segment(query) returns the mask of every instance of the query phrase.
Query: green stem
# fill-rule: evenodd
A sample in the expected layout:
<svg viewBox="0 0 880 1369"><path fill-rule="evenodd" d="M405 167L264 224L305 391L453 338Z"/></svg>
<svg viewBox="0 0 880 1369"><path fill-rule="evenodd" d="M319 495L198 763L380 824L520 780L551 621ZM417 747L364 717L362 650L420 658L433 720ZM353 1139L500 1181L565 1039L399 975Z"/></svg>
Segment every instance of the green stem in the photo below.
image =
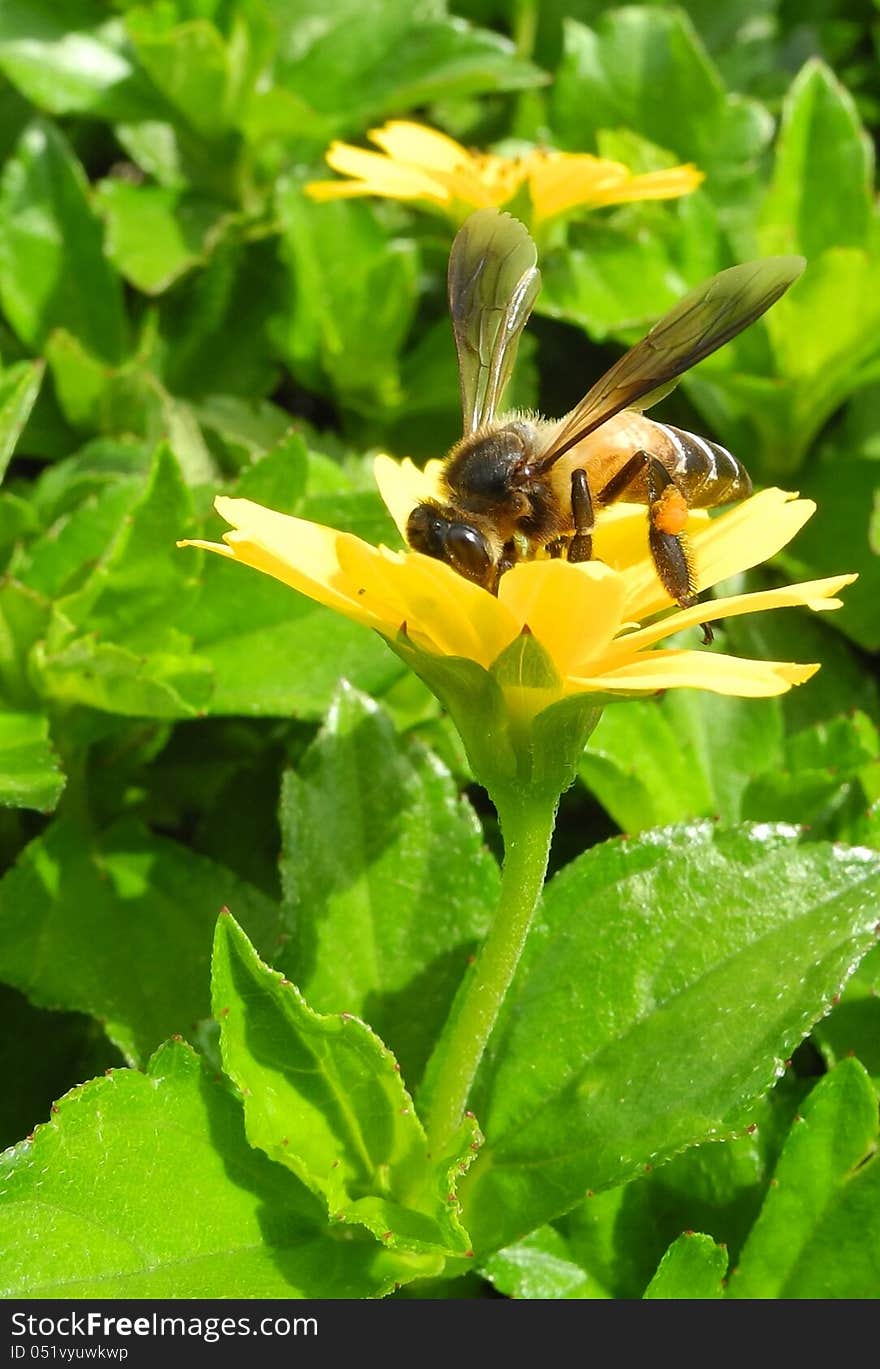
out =
<svg viewBox="0 0 880 1369"><path fill-rule="evenodd" d="M554 826L558 799L532 793L527 796L508 794L502 802L496 800L505 847L500 895L496 914L458 1001L434 1071L426 1126L429 1153L442 1155L461 1123L473 1081L523 950L530 923L542 889Z"/></svg>
<svg viewBox="0 0 880 1369"><path fill-rule="evenodd" d="M538 13L536 0L516 0L513 18L513 36L518 56L527 59L532 58L537 33Z"/></svg>

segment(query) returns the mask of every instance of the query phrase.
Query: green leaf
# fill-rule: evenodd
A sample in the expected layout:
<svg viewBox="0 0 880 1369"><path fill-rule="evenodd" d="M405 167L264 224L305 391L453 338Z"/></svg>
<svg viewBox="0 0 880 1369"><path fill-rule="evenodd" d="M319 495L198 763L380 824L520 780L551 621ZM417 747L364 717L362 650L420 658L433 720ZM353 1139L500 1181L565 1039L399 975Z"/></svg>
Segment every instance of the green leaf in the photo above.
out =
<svg viewBox="0 0 880 1369"><path fill-rule="evenodd" d="M721 1298L723 1294L722 1283L727 1267L727 1251L707 1235L686 1231L669 1247L644 1295L646 1299L703 1299Z"/></svg>
<svg viewBox="0 0 880 1369"><path fill-rule="evenodd" d="M830 459L812 463L800 481L801 494L816 501L817 513L800 534L793 549L782 553L780 561L795 578L814 579L845 571L858 573L859 579L840 594L844 605L834 616L834 626L867 650L876 651L880 646L880 625L876 609L880 585L880 548L871 520L880 494L880 465L871 459L849 459L838 450Z"/></svg>
<svg viewBox="0 0 880 1369"><path fill-rule="evenodd" d="M808 825L812 837L852 840L864 813L875 794L880 776L877 729L866 715L854 711L852 716L835 718L788 737L784 753L773 766L750 783L743 797L743 816L753 820L790 820Z"/></svg>
<svg viewBox="0 0 880 1369"><path fill-rule="evenodd" d="M0 378L0 483L3 478L20 436L36 400L42 380L44 366L40 361L31 363L23 362L8 369Z"/></svg>
<svg viewBox="0 0 880 1369"><path fill-rule="evenodd" d="M634 842L609 841L576 860L551 882L472 1098L488 1143L463 1190L466 1219L480 1249L490 1250L572 1206L586 1189L611 1188L695 1142L729 1135L748 1118L747 1110L772 1081L782 1061L825 1010L874 939L880 858L864 850L800 844L790 828L761 826L723 831L697 823L650 834Z"/></svg>
<svg viewBox="0 0 880 1369"><path fill-rule="evenodd" d="M102 639L141 649L161 648L164 640L176 640L174 628L169 636L167 625L196 593L191 564L175 553L175 537L188 531L192 513L191 499L171 450L164 444L157 449L146 485L109 547L82 587L61 602L61 610L72 622L99 634Z"/></svg>
<svg viewBox="0 0 880 1369"><path fill-rule="evenodd" d="M117 362L127 348L127 326L120 282L103 253L101 226L90 208L85 174L59 131L51 125L35 122L26 130L5 167L0 188L0 302L12 326L26 345L38 350L54 327L64 327L104 361Z"/></svg>
<svg viewBox="0 0 880 1369"><path fill-rule="evenodd" d="M877 1099L864 1067L855 1059L842 1061L812 1092L793 1124L762 1211L731 1278L728 1294L730 1298L874 1298L880 1279L880 1166L877 1159Z"/></svg>
<svg viewBox="0 0 880 1369"><path fill-rule="evenodd" d="M872 673L865 670L863 658L833 626L834 615L799 612L749 615L728 619L724 629L736 654L772 660L817 662L822 667L809 683L809 688L792 690L780 699L787 732L796 733L817 725L822 725L845 709L860 709L876 723L880 723L880 688ZM748 589L765 587L764 577L751 574L746 581Z"/></svg>
<svg viewBox="0 0 880 1369"><path fill-rule="evenodd" d="M295 986L264 966L237 925L228 914L218 920L213 969L214 1016L220 1021L224 1068L243 1093L248 1140L291 1170L326 1203L330 1220L363 1226L390 1248L424 1253L465 1255L470 1243L457 1218L456 1177L467 1169L479 1140L469 1122L462 1129L453 1154L432 1159L426 1151L425 1136L393 1056L364 1023L347 1013L325 1017L311 1010Z"/></svg>
<svg viewBox="0 0 880 1369"><path fill-rule="evenodd" d="M284 271L278 259L278 240L276 235L251 243L230 219L227 234L214 245L204 269L188 273L161 301L160 330L163 343L163 381L171 392L199 401L218 393L229 393L253 400L276 389L279 378L278 351L270 337L270 327L285 293Z"/></svg>
<svg viewBox="0 0 880 1369"><path fill-rule="evenodd" d="M566 1296L566 1287L574 1287L575 1271L580 1271L580 1298L640 1299L669 1245L685 1230L709 1230L727 1247L735 1260L756 1218L788 1127L809 1085L788 1068L776 1086L750 1113L751 1121L740 1135L715 1144L695 1146L628 1183L590 1195L551 1227L546 1226L490 1257L483 1270L499 1290L517 1296L529 1296L527 1288L546 1282L546 1296Z"/></svg>
<svg viewBox="0 0 880 1369"><path fill-rule="evenodd" d="M0 692L5 703L20 711L33 711L38 703L37 690L31 672L31 656L33 649L47 629L51 606L43 596L14 580L7 578L4 582L0 581Z"/></svg>
<svg viewBox="0 0 880 1369"><path fill-rule="evenodd" d="M175 1032L188 1034L196 1022L209 1013L208 970L212 930L217 914L226 903L233 908L263 947L271 944L278 928L278 909L271 901L223 867L166 838L154 836L138 823L126 819L91 841L73 821L59 819L29 845L0 883L0 976L23 991L38 1006L79 1010L99 1018L109 1036L132 1062L144 1059L165 1037Z"/></svg>
<svg viewBox="0 0 880 1369"><path fill-rule="evenodd" d="M566 1299L599 1298L606 1296L592 1277L572 1259L563 1236L551 1226L543 1226L517 1243L493 1254L481 1267L481 1271L499 1293L518 1299Z"/></svg>
<svg viewBox="0 0 880 1369"><path fill-rule="evenodd" d="M53 114L88 113L109 119L124 119L147 115L155 105L156 97L135 70L125 49L123 26L118 18L107 18L106 7L92 0L64 0L63 5L54 0L5 0L0 13L0 70L33 104Z"/></svg>
<svg viewBox="0 0 880 1369"><path fill-rule="evenodd" d="M292 932L279 964L318 1012L345 1010L367 1019L395 1053L411 1086L418 1080L469 960L484 934L498 894L498 866L482 844L480 827L468 803L459 800L451 778L434 756L397 741L390 722L369 699L342 684L322 730L296 772L287 772L281 801L284 907Z"/></svg>
<svg viewBox="0 0 880 1369"><path fill-rule="evenodd" d="M206 17L192 15L179 22L173 5L162 7L138 5L126 15L126 30L138 62L153 84L175 110L183 123L205 139L216 138L234 122L240 93L236 88L233 69L233 50L217 27ZM246 41L246 28L237 13L232 21L239 36Z"/></svg>
<svg viewBox="0 0 880 1369"><path fill-rule="evenodd" d="M298 4L295 13L281 0L271 0L271 8L280 27L280 60L277 65L277 82L328 119L328 134L360 133L370 121L421 106L432 100L489 91L522 89L542 83L546 78L535 66L517 56L512 42L496 33L473 27L445 13L446 5L429 0L386 0L381 7L367 11L359 4Z"/></svg>
<svg viewBox="0 0 880 1369"><path fill-rule="evenodd" d="M79 704L121 716L176 720L201 716L213 694L213 676L210 663L191 655L185 640L181 636L174 651L152 651L147 655L110 642L99 642L93 634L85 634L63 642L38 645L34 653L34 669L41 694L63 705Z"/></svg>
<svg viewBox="0 0 880 1369"><path fill-rule="evenodd" d="M578 152L592 148L599 130L626 127L684 160L692 160L708 174L711 194L744 177L771 137L772 123L766 110L755 102L727 92L687 16L679 10L631 6L605 13L594 31L572 20L565 25L565 52L552 93L551 124L564 145Z"/></svg>
<svg viewBox="0 0 880 1369"><path fill-rule="evenodd" d="M874 253L847 247L829 248L810 263L801 280L768 312L766 324L775 356L775 370L786 386L779 387L781 403L775 406L761 402L755 421L762 427L768 472L783 475L801 466L804 454L824 423L852 393L877 378L880 367L878 332L880 328L880 265ZM733 396L747 407L755 402L748 386L739 394L734 384Z"/></svg>
<svg viewBox="0 0 880 1369"><path fill-rule="evenodd" d="M833 1065L855 1055L870 1073L876 1090L880 1093L880 948L875 948L861 962L830 1014L815 1026L813 1036L828 1064Z"/></svg>
<svg viewBox="0 0 880 1369"><path fill-rule="evenodd" d="M108 487L94 504L78 510L64 529L69 535L63 548L53 548L48 537L45 556L37 561L41 586L70 564L70 550L93 545L97 529L114 526L85 579L56 602L51 628L36 657L42 686L52 697L123 714L173 718L191 716L208 702L212 688L211 664L192 654L190 639L174 623L198 594L192 563L175 553L174 539L186 529L191 515L190 497L170 450L162 446L157 452L146 486L132 505L126 484Z"/></svg>
<svg viewBox="0 0 880 1369"><path fill-rule="evenodd" d="M867 247L873 219L873 150L871 140L863 127L851 95L827 66L815 59L806 63L791 85L784 101L772 182L760 215L761 248L768 253L802 252L810 261L828 247Z"/></svg>
<svg viewBox="0 0 880 1369"><path fill-rule="evenodd" d="M290 275L285 314L278 322L277 336L294 374L311 389L330 393L344 406L366 414L398 405L400 398L398 358L415 311L417 260L413 242L400 239L389 241L371 206L345 201L316 204L306 198L299 183L286 178L277 189L277 209L282 229L282 244Z"/></svg>
<svg viewBox="0 0 880 1369"><path fill-rule="evenodd" d="M565 1237L572 1257L616 1298L641 1297L667 1247L684 1230L709 1230L736 1258L756 1218L791 1120L812 1082L799 1078L788 1060L784 1072L772 1090L749 1111L750 1122L734 1137L708 1145L694 1146L623 1186L591 1195L556 1224Z"/></svg>
<svg viewBox="0 0 880 1369"><path fill-rule="evenodd" d="M563 251L552 252L541 265L543 284L536 312L584 327L597 340L632 330L642 334L683 296L694 281L686 281L670 257L669 247L660 237L637 231L630 236L601 224L589 224L589 230Z"/></svg>
<svg viewBox="0 0 880 1369"><path fill-rule="evenodd" d="M160 186L134 185L125 181L107 179L100 184L95 201L97 210L104 218L107 230L106 247L107 255L125 279L147 294L161 294L190 269L204 262L222 229L224 207L204 198Z"/></svg>
<svg viewBox="0 0 880 1369"><path fill-rule="evenodd" d="M193 638L200 656L213 670L214 688L208 706L212 714L321 718L329 707L341 677L371 694L380 693L402 674L402 667L380 638L266 576L213 556L204 556L199 599L179 624ZM354 533L373 543L395 544L396 533L376 494L357 494L344 479L344 494L296 499L303 473L296 470L298 439L290 449L291 471L285 483L283 467L287 458L282 454L265 480L260 474L261 462L246 475L238 492L269 502L277 491L297 515ZM194 564L194 552L185 549L177 554Z"/></svg>
<svg viewBox="0 0 880 1369"><path fill-rule="evenodd" d="M742 818L742 796L754 774L773 769L782 759L782 717L778 700L745 700L689 691L671 691L661 699L629 701L626 708L607 707L579 765L580 776L625 833L634 834L644 829L699 816L720 816L731 822Z"/></svg>
<svg viewBox="0 0 880 1369"><path fill-rule="evenodd" d="M44 715L2 712L0 716L0 804L6 806L32 808L45 813L54 809L64 788L65 779L50 743L48 719Z"/></svg>
<svg viewBox="0 0 880 1369"><path fill-rule="evenodd" d="M395 1284L431 1271L424 1257L382 1250L372 1239L350 1230L344 1242L328 1227L317 1203L289 1172L250 1147L244 1135L240 1105L226 1086L204 1070L189 1046L171 1043L156 1054L146 1075L121 1069L71 1092L55 1107L53 1117L32 1139L1 1157L3 1198L0 1207L2 1294L8 1298L339 1298L379 1296ZM150 1163L143 1163L145 1139L149 1141Z"/></svg>

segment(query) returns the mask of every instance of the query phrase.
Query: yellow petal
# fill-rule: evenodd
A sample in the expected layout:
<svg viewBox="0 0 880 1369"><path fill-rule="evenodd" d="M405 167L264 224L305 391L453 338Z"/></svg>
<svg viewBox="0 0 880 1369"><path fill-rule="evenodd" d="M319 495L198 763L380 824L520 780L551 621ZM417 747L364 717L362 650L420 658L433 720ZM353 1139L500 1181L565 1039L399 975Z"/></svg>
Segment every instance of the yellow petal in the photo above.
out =
<svg viewBox="0 0 880 1369"><path fill-rule="evenodd" d="M270 510L248 500L219 497L214 501L216 509L234 528L224 535L226 549L207 543L207 549L219 551L278 579L321 603L371 627L387 631L399 627L398 606L389 590L383 562L394 554L372 547L353 535ZM349 547L354 556L363 548L366 555L358 559L358 572L347 571L340 562Z"/></svg>
<svg viewBox="0 0 880 1369"><path fill-rule="evenodd" d="M470 658L487 667L521 631L521 625L496 598L456 573L445 563L413 553L397 553L370 545L358 537L267 509L248 500L220 497L214 502L218 512L234 526L225 536L226 546L200 544L269 574L323 604L392 638L404 627L416 645L437 653Z"/></svg>
<svg viewBox="0 0 880 1369"><path fill-rule="evenodd" d="M501 578L498 597L519 623L528 627L553 660L562 676L574 673L606 649L619 628L624 597L624 582L618 574L596 561L575 564L560 560L520 562Z"/></svg>
<svg viewBox="0 0 880 1369"><path fill-rule="evenodd" d="M537 220L544 220L579 206L595 207L644 199L672 198L688 193L698 186L704 177L693 165L689 164L643 175L634 176L624 164L586 154L571 154L538 151L527 159L530 194Z"/></svg>
<svg viewBox="0 0 880 1369"><path fill-rule="evenodd" d="M702 591L723 580L768 560L790 541L815 511L815 503L783 490L770 488L752 496L689 534L688 541L693 561L697 586ZM638 620L652 616L674 601L644 563L627 571L629 591L625 616Z"/></svg>
<svg viewBox="0 0 880 1369"><path fill-rule="evenodd" d="M371 142L380 147L390 158L432 171L454 172L471 160L471 154L459 143L436 129L405 121L390 121L381 128L370 130L367 135Z"/></svg>
<svg viewBox="0 0 880 1369"><path fill-rule="evenodd" d="M841 589L858 578L854 573L707 601L670 614L658 622L628 634L615 643L611 650L614 655L640 651L667 637L684 629L720 619L782 607L804 606L816 611L827 611L842 607L842 601L834 597Z"/></svg>
<svg viewBox="0 0 880 1369"><path fill-rule="evenodd" d="M328 151L325 158L329 166L340 173L354 178L359 183L357 193L372 194L401 199L425 198L444 205L450 197L443 185L421 168L392 160L384 155L341 142L334 142ZM309 193L316 198L330 198L329 191L319 189L346 182L312 182ZM345 193L356 193L349 188Z"/></svg>
<svg viewBox="0 0 880 1369"><path fill-rule="evenodd" d="M782 693L808 679L819 669L818 665L754 660L705 651L667 650L646 652L637 661L592 677L579 677L568 682L574 687L608 692L647 693L674 687L692 687L727 695L746 697L766 697Z"/></svg>
<svg viewBox="0 0 880 1369"><path fill-rule="evenodd" d="M497 598L461 576L444 562L416 553L408 553L397 574L407 631L421 645L440 654L470 659L487 668L520 633L522 625Z"/></svg>
<svg viewBox="0 0 880 1369"><path fill-rule="evenodd" d="M411 512L419 503L440 498L440 479L444 462L438 459L429 460L422 471L408 457L399 462L386 454L380 454L374 460L373 473L381 496L405 542L407 521Z"/></svg>

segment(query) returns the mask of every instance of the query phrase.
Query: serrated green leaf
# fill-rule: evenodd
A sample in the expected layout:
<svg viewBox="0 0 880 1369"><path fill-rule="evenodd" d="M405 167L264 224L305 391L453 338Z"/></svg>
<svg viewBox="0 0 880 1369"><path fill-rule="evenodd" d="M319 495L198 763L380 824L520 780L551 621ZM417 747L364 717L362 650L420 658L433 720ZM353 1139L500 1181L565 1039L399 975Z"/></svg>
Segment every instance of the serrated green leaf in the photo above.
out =
<svg viewBox="0 0 880 1369"><path fill-rule="evenodd" d="M736 1258L755 1220L790 1122L810 1084L788 1069L772 1091L753 1110L750 1124L737 1136L719 1143L695 1146L628 1183L590 1195L551 1227L544 1227L494 1255L486 1262L486 1272L491 1279L497 1263L504 1281L497 1284L500 1290L518 1296L519 1281L556 1280L556 1264L562 1259L561 1278L571 1282L575 1268L581 1272L581 1297L593 1299L640 1299L667 1247L685 1230L711 1230ZM565 1283L555 1295L564 1295Z"/></svg>
<svg viewBox="0 0 880 1369"><path fill-rule="evenodd" d="M65 778L49 740L49 721L44 715L1 712L0 717L0 804L6 806L32 808L42 812L48 812L55 808L65 785Z"/></svg>
<svg viewBox="0 0 880 1369"><path fill-rule="evenodd" d="M481 843L481 831L470 806L460 800L450 777L434 757L397 741L390 722L369 699L342 684L322 730L296 772L287 772L281 801L284 907L293 932L278 964L319 1012L346 1010L368 1020L395 1053L411 1086L418 1080L469 960L486 930L498 893L498 867Z"/></svg>
<svg viewBox="0 0 880 1369"><path fill-rule="evenodd" d="M133 820L122 821L92 841L72 822L59 819L29 845L0 883L0 976L23 991L38 1006L80 1010L100 1019L108 1035L133 1062L144 1059L168 1034L189 1032L197 1020L209 1015L208 974L211 934L217 914L225 904L235 909L261 946L271 945L278 930L277 906L223 867L173 841L153 835Z"/></svg>
<svg viewBox="0 0 880 1369"><path fill-rule="evenodd" d="M861 1062L871 1075L876 1091L880 1092L880 946L865 956L832 1011L815 1027L813 1036L829 1067L854 1055Z"/></svg>
<svg viewBox="0 0 880 1369"><path fill-rule="evenodd" d="M762 249L768 253L802 252L810 261L828 247L868 247L873 215L873 148L850 94L829 68L815 58L802 68L786 94L771 186L761 211L760 236Z"/></svg>
<svg viewBox="0 0 880 1369"><path fill-rule="evenodd" d="M747 1119L747 1109L770 1084L785 1057L820 1016L874 940L880 858L862 849L799 844L792 829L761 827L716 831L706 823L595 847L552 880L471 1100L487 1138L486 1149L463 1189L466 1220L479 1248L489 1250L573 1205L584 1190L611 1187L698 1141L728 1135Z"/></svg>
<svg viewBox="0 0 880 1369"><path fill-rule="evenodd" d="M732 1275L727 1295L732 1298L875 1298L880 1281L880 1166L877 1159L877 1099L864 1067L854 1059L842 1061L812 1092L794 1122L761 1213Z"/></svg>
<svg viewBox="0 0 880 1369"><path fill-rule="evenodd" d="M685 1232L669 1248L644 1294L644 1299L710 1299L723 1297L722 1281L726 1272L728 1259L726 1250L715 1242L712 1237L701 1233Z"/></svg>
<svg viewBox="0 0 880 1369"><path fill-rule="evenodd" d="M7 370L0 378L0 483L4 477L10 459L36 400L41 385L44 367L41 362L28 363L23 362Z"/></svg>
<svg viewBox="0 0 880 1369"><path fill-rule="evenodd" d="M51 1122L38 1128L34 1138L0 1157L0 1235L3 1296L19 1298L336 1298L380 1296L397 1283L432 1272L430 1261L411 1253L384 1251L372 1238L347 1229L345 1241L328 1227L319 1206L292 1174L251 1148L244 1137L240 1105L225 1085L209 1075L186 1044L169 1044L154 1056L147 1075L123 1069L76 1089L58 1103Z"/></svg>
<svg viewBox="0 0 880 1369"><path fill-rule="evenodd" d="M263 965L231 916L218 920L213 967L214 1016L220 1021L224 1067L243 1093L248 1140L291 1170L326 1203L330 1220L364 1226L391 1248L458 1256L466 1254L470 1242L457 1217L456 1178L467 1169L479 1140L474 1128L465 1123L450 1155L433 1158L427 1154L425 1136L392 1054L364 1023L349 1014L323 1016L312 1011L294 985Z"/></svg>
<svg viewBox="0 0 880 1369"><path fill-rule="evenodd" d="M4 170L0 192L0 300L10 322L26 346L39 349L53 328L64 327L104 361L119 362L127 347L127 326L120 282L103 254L101 228L89 205L85 175L60 132L52 124L35 122L26 130Z"/></svg>

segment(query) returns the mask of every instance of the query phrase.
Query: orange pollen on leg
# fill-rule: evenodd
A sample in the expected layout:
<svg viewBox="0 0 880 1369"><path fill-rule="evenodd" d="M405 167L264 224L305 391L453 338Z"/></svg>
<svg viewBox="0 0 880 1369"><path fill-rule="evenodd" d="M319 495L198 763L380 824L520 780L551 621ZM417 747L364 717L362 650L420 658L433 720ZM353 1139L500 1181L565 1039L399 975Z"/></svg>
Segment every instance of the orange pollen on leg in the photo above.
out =
<svg viewBox="0 0 880 1369"><path fill-rule="evenodd" d="M688 506L684 496L676 486L669 484L661 493L658 499L652 506L651 512L653 524L658 531L675 536L682 532L686 525L688 517Z"/></svg>

